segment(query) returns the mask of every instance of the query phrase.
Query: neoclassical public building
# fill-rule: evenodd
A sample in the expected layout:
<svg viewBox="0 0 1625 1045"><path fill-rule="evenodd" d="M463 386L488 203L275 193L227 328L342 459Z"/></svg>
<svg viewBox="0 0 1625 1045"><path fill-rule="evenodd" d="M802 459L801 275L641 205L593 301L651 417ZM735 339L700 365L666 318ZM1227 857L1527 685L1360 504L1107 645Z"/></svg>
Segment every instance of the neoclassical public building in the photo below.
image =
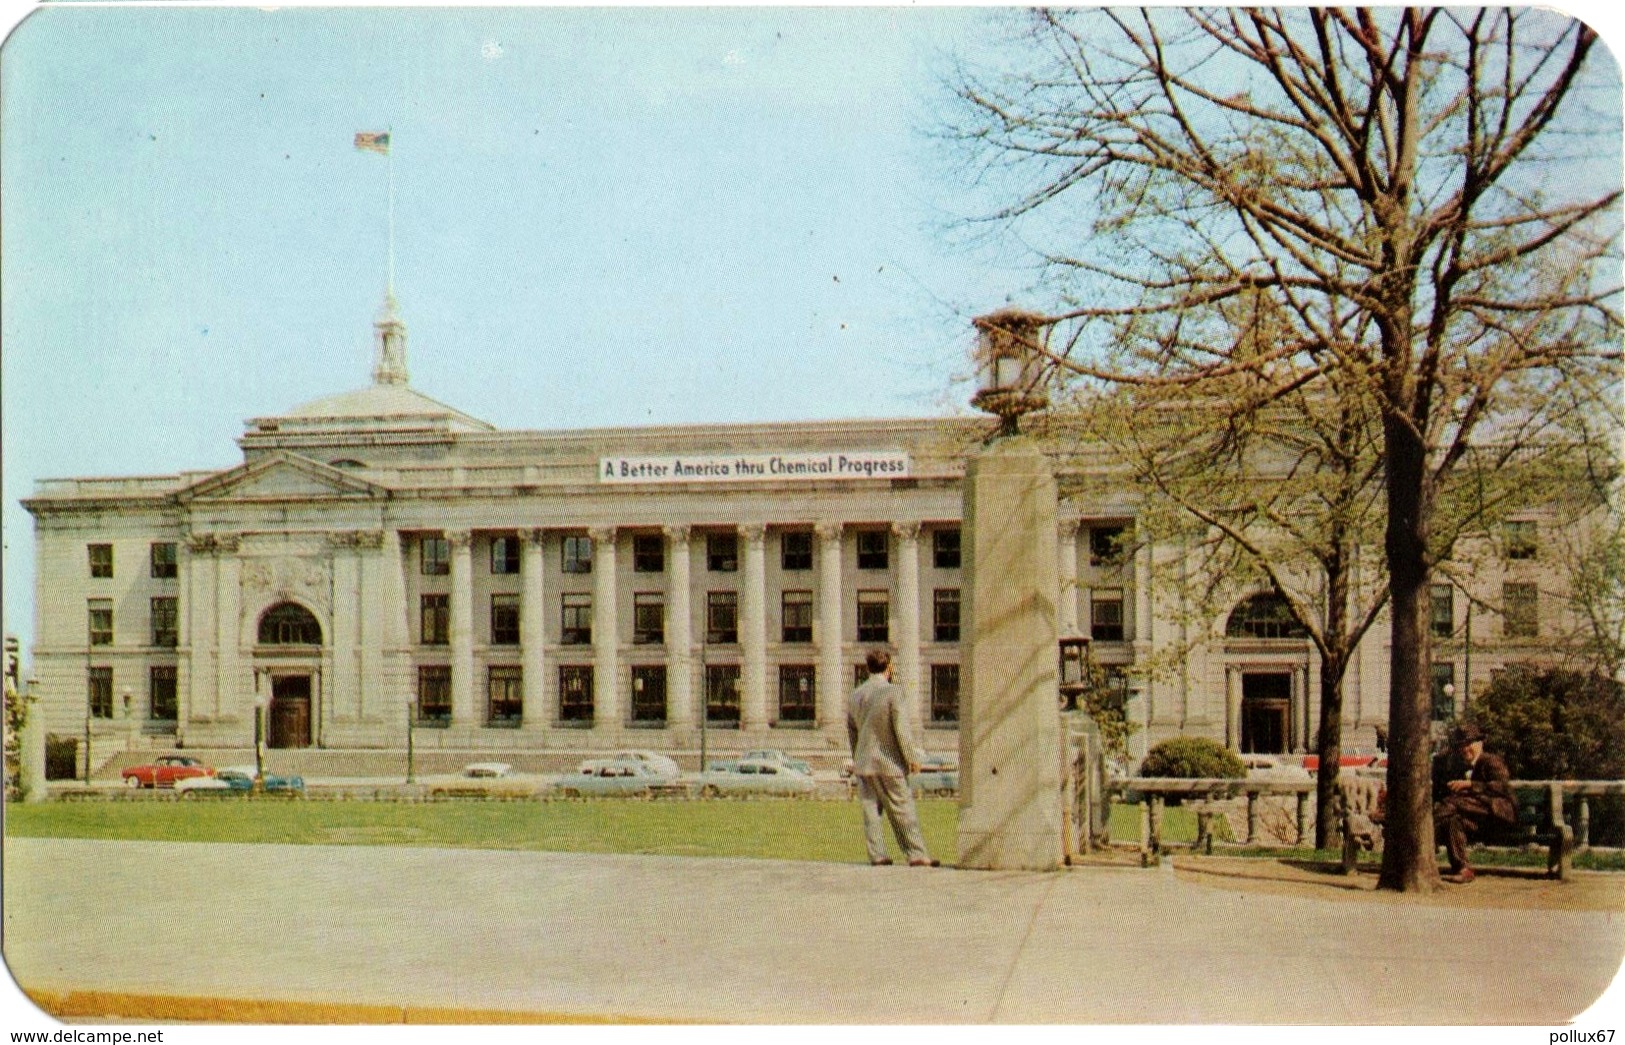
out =
<svg viewBox="0 0 1625 1045"><path fill-rule="evenodd" d="M90 738L92 751L250 748L259 708L273 749L398 750L407 745L500 757L644 747L697 756L703 728L712 752L772 746L834 761L846 752L843 704L868 648L889 647L933 751L957 747L962 579L960 520L965 456L990 430L982 419L927 419L503 432L408 385L405 328L389 298L376 322L372 383L245 423L241 464L223 471L149 477L45 479L25 503L36 522L36 642L31 656L49 733ZM1133 541L1135 491L1059 508L1060 633L1091 638L1091 655L1119 678L1138 732L1135 748L1178 733L1212 736L1241 751L1298 752L1311 743L1318 713L1318 661L1309 643L1259 593L1237 592L1232 610L1203 629L1178 613L1152 585L1154 550ZM1445 585L1435 590L1436 680L1477 680L1541 640L1543 583L1533 520L1528 542L1482 582L1506 595L1506 620L1483 612L1472 635L1469 598ZM1370 746L1387 713L1386 627L1366 640L1345 686L1346 744ZM1173 650L1178 664L1150 675L1134 669Z"/></svg>

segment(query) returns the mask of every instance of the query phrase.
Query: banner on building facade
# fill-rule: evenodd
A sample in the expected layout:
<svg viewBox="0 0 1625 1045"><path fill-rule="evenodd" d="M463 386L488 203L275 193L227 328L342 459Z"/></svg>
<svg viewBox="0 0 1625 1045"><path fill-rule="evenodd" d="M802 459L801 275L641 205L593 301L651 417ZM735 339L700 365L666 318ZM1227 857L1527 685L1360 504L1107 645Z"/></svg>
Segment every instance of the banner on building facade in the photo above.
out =
<svg viewBox="0 0 1625 1045"><path fill-rule="evenodd" d="M906 478L910 476L910 461L907 453L884 451L850 451L825 453L643 456L635 457L612 456L600 458L599 478L602 483L674 483L807 480L812 479L852 480Z"/></svg>

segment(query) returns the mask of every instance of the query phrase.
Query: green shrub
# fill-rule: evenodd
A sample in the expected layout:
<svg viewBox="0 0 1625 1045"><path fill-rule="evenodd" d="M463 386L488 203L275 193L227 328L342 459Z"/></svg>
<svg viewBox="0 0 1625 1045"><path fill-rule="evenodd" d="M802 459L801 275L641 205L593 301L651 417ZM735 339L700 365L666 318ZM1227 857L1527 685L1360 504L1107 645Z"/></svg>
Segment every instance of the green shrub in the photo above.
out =
<svg viewBox="0 0 1625 1045"><path fill-rule="evenodd" d="M1246 768L1237 755L1215 740L1198 737L1176 737L1158 743L1149 751L1140 768L1139 775L1143 777L1198 778L1241 778L1246 776Z"/></svg>

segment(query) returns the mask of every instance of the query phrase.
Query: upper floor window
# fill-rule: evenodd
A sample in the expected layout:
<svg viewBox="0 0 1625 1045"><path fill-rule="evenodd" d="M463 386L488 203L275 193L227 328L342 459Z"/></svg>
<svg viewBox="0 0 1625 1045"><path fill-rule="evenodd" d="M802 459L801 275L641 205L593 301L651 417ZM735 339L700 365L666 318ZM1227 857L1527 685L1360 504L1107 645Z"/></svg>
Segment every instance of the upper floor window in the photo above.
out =
<svg viewBox="0 0 1625 1045"><path fill-rule="evenodd" d="M90 645L111 645L113 641L113 607L111 599L89 599L88 604L88 640Z"/></svg>
<svg viewBox="0 0 1625 1045"><path fill-rule="evenodd" d="M889 534L884 530L861 530L856 533L857 555L857 568L864 570L886 570L889 564Z"/></svg>
<svg viewBox="0 0 1625 1045"><path fill-rule="evenodd" d="M730 644L738 642L738 599L737 592L725 591L723 592L708 592L707 597L707 642L715 644Z"/></svg>
<svg viewBox="0 0 1625 1045"><path fill-rule="evenodd" d="M111 667L90 667L88 671L88 688L87 699L92 717L102 719L109 719L113 717L113 680Z"/></svg>
<svg viewBox="0 0 1625 1045"><path fill-rule="evenodd" d="M444 645L449 643L449 596L445 594L425 594L421 596L420 611L420 642L425 645Z"/></svg>
<svg viewBox="0 0 1625 1045"><path fill-rule="evenodd" d="M1227 623L1226 636L1234 638L1275 639L1299 639L1307 637L1307 631L1292 615L1284 599L1270 591L1253 595L1239 604L1232 613Z"/></svg>
<svg viewBox="0 0 1625 1045"><path fill-rule="evenodd" d="M813 641L813 596L811 591L803 590L783 591L782 598L782 605L781 637L783 642L803 643Z"/></svg>
<svg viewBox="0 0 1625 1045"><path fill-rule="evenodd" d="M176 578L178 574L177 559L177 545L173 542L155 542L150 545L150 569L152 578L169 579Z"/></svg>
<svg viewBox="0 0 1625 1045"><path fill-rule="evenodd" d="M813 565L813 534L805 531L792 531L781 534L781 568L785 571L797 571L810 570Z"/></svg>
<svg viewBox="0 0 1625 1045"><path fill-rule="evenodd" d="M152 645L160 647L174 647L178 645L178 599L173 596L161 596L150 599L150 611L152 635Z"/></svg>
<svg viewBox="0 0 1625 1045"><path fill-rule="evenodd" d="M1096 641L1110 641L1119 642L1124 640L1124 602L1122 589L1096 589L1091 594L1091 638Z"/></svg>
<svg viewBox="0 0 1625 1045"><path fill-rule="evenodd" d="M588 535L567 535L561 541L561 572L568 574L586 574L592 572L593 552L593 541Z"/></svg>
<svg viewBox="0 0 1625 1045"><path fill-rule="evenodd" d="M320 645L322 641L320 624L309 610L295 603L285 602L272 607L261 618L258 631L258 642L268 645Z"/></svg>
<svg viewBox="0 0 1625 1045"><path fill-rule="evenodd" d="M633 622L633 643L638 644L658 644L664 642L664 597L662 593L645 593L634 593Z"/></svg>
<svg viewBox="0 0 1625 1045"><path fill-rule="evenodd" d="M1511 638L1531 638L1539 635L1538 588L1534 583L1517 583L1509 582L1503 585L1503 624L1505 636Z"/></svg>
<svg viewBox="0 0 1625 1045"><path fill-rule="evenodd" d="M450 573L449 541L443 537L423 537L420 542L420 567L422 575L446 575Z"/></svg>
<svg viewBox="0 0 1625 1045"><path fill-rule="evenodd" d="M643 573L660 573L664 571L665 553L664 538L657 534L642 534L633 536L633 571Z"/></svg>
<svg viewBox="0 0 1625 1045"><path fill-rule="evenodd" d="M89 568L89 575L93 578L113 578L113 545L97 543L87 545Z"/></svg>
<svg viewBox="0 0 1625 1045"><path fill-rule="evenodd" d="M518 645L520 641L520 630L521 612L519 595L511 594L492 594L491 599L491 616L490 623L492 645Z"/></svg>
<svg viewBox="0 0 1625 1045"><path fill-rule="evenodd" d="M957 569L961 567L961 530L957 529L941 529L933 531L932 543L933 547L933 566L938 569Z"/></svg>
<svg viewBox="0 0 1625 1045"><path fill-rule="evenodd" d="M1454 625L1453 586L1448 584L1435 584L1430 587L1429 625L1432 636L1440 638L1450 638L1454 633Z"/></svg>
<svg viewBox="0 0 1625 1045"><path fill-rule="evenodd" d="M511 575L520 573L520 543L518 538L512 535L492 538L490 552L490 569L492 574L503 575Z"/></svg>
<svg viewBox="0 0 1625 1045"><path fill-rule="evenodd" d="M149 713L151 720L172 721L178 719L178 707L177 668L172 665L151 666L149 673Z"/></svg>
<svg viewBox="0 0 1625 1045"><path fill-rule="evenodd" d="M930 719L932 723L947 725L957 723L959 716L959 689L960 679L959 664L936 664L931 666L930 699Z"/></svg>
<svg viewBox="0 0 1625 1045"><path fill-rule="evenodd" d="M1123 525L1102 525L1089 527L1090 565L1095 566L1110 566L1119 565L1124 561L1127 530Z"/></svg>
<svg viewBox="0 0 1625 1045"><path fill-rule="evenodd" d="M1537 558L1538 548L1538 523L1531 520L1505 522L1504 527L1505 555L1509 560L1531 560Z"/></svg>
<svg viewBox="0 0 1625 1045"><path fill-rule="evenodd" d="M738 567L738 542L736 533L711 533L706 535L707 565L708 570L714 572L735 572Z"/></svg>
<svg viewBox="0 0 1625 1045"><path fill-rule="evenodd" d="M939 642L960 642L961 598L960 589L936 589L933 598L933 640Z"/></svg>
<svg viewBox="0 0 1625 1045"><path fill-rule="evenodd" d="M592 601L590 593L564 593L561 597L562 614L561 623L561 643L567 645L586 645L592 643Z"/></svg>
<svg viewBox="0 0 1625 1045"><path fill-rule="evenodd" d="M889 593L885 591L858 591L857 596L857 641L862 642L889 642Z"/></svg>

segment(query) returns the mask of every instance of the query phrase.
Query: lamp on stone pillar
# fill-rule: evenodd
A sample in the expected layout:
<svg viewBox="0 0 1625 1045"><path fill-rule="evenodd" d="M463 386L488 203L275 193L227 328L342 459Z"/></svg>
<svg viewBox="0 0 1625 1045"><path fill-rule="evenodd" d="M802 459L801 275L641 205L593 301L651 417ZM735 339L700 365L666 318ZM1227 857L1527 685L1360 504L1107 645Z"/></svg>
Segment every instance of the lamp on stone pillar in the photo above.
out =
<svg viewBox="0 0 1625 1045"><path fill-rule="evenodd" d="M1090 638L1086 636L1068 636L1060 638L1058 642L1061 710L1066 711L1077 711L1079 706L1079 699L1088 688L1091 680Z"/></svg>
<svg viewBox="0 0 1625 1045"><path fill-rule="evenodd" d="M976 354L978 387L970 405L1000 418L999 437L1019 434L1019 418L1024 414L1046 407L1049 401L1041 386L1045 375L1044 335L1048 327L1042 316L1020 310L1008 309L973 319L978 335Z"/></svg>

